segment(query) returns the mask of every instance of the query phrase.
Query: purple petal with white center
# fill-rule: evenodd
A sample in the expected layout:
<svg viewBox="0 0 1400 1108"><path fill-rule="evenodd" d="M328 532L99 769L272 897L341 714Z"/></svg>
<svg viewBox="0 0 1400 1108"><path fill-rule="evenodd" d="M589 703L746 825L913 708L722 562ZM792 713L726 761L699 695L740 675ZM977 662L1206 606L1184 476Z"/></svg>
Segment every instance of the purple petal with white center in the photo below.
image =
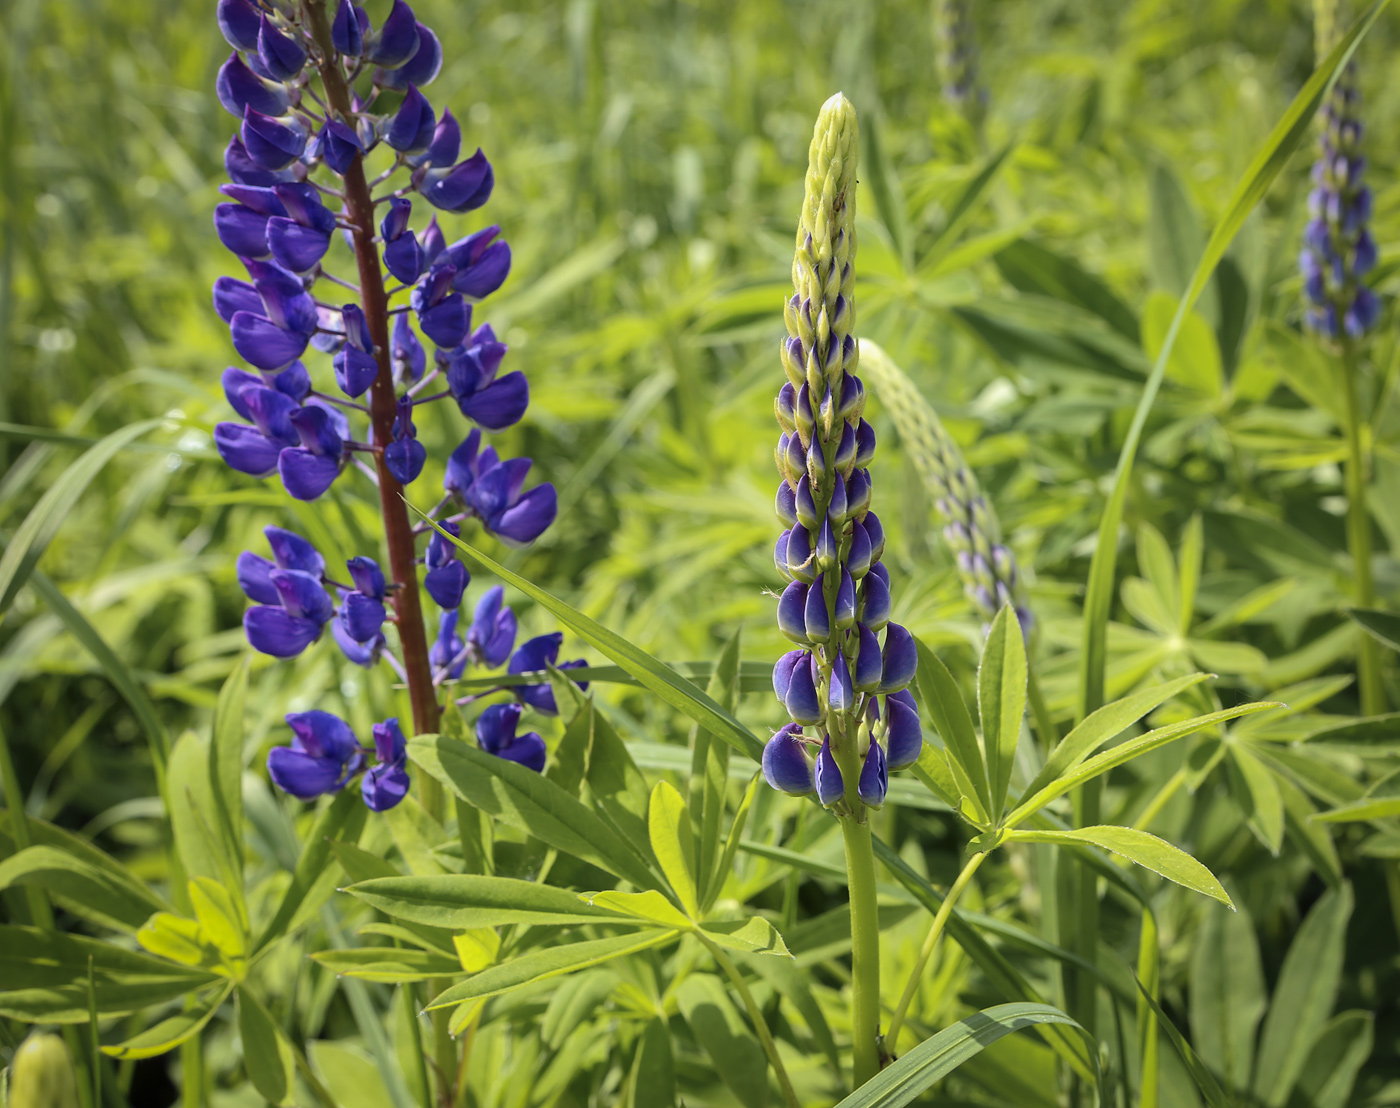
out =
<svg viewBox="0 0 1400 1108"><path fill-rule="evenodd" d="M309 618L293 616L280 606L265 605L252 607L244 613L243 622L245 633L251 646L262 653L283 658L297 656L320 635L321 624Z"/></svg>
<svg viewBox="0 0 1400 1108"><path fill-rule="evenodd" d="M248 598L258 604L271 605L280 604L280 596L270 576L277 568L276 564L250 551L242 551L236 562L236 576L240 587Z"/></svg>
<svg viewBox="0 0 1400 1108"><path fill-rule="evenodd" d="M351 760L359 751L359 744L353 731L346 722L329 712L315 709L299 713L289 713L284 717L294 734L293 747L315 756L332 759L342 765Z"/></svg>
<svg viewBox="0 0 1400 1108"><path fill-rule="evenodd" d="M290 795L303 800L311 800L334 790L342 772L342 765L328 759L315 757L288 747L278 746L269 751L267 762L268 773L274 785Z"/></svg>
<svg viewBox="0 0 1400 1108"><path fill-rule="evenodd" d="M791 681L792 675L799 664L807 664L808 654L804 651L799 649L790 651L779 658L774 667L772 681L775 694L780 702L785 700Z"/></svg>
<svg viewBox="0 0 1400 1108"><path fill-rule="evenodd" d="M330 455L316 454L304 449L287 448L282 451L278 461L278 471L284 486L289 494L298 500L311 501L324 494L338 476L340 471L339 459Z"/></svg>
<svg viewBox="0 0 1400 1108"><path fill-rule="evenodd" d="M324 559L309 540L292 531L273 526L266 526L263 531L279 568L307 573L319 579L324 575L325 565Z"/></svg>
<svg viewBox="0 0 1400 1108"><path fill-rule="evenodd" d="M230 179L237 183L252 186L270 186L291 178L290 173L267 170L254 162L240 138L234 137L225 150L224 161L225 169Z"/></svg>
<svg viewBox="0 0 1400 1108"><path fill-rule="evenodd" d="M812 766L807 755L805 745L797 736L801 732L795 725L790 724L778 731L765 745L762 756L762 768L765 779L771 787L791 796L806 796L815 791L815 781Z"/></svg>
<svg viewBox="0 0 1400 1108"><path fill-rule="evenodd" d="M840 770L830 750L829 739L824 739L816 761L815 774L815 786L819 801L828 808L844 797L844 784Z"/></svg>
<svg viewBox="0 0 1400 1108"><path fill-rule="evenodd" d="M245 388L241 396L251 421L264 436L285 446L294 446L298 444L298 436L291 421L292 414L298 410L296 402L282 392L268 388L260 382L255 386Z"/></svg>
<svg viewBox="0 0 1400 1108"><path fill-rule="evenodd" d="M323 406L307 405L293 412L290 417L293 426L299 434L303 447L309 451L338 459L343 451L343 440L334 425L331 414Z"/></svg>
<svg viewBox="0 0 1400 1108"><path fill-rule="evenodd" d="M461 142L461 129L450 110L444 110L442 117L438 120L431 142L426 152L409 160L416 166L426 166L432 168L444 168L453 165L459 157Z"/></svg>
<svg viewBox="0 0 1400 1108"><path fill-rule="evenodd" d="M431 266L445 249L445 239L434 215L418 239L424 249L425 264Z"/></svg>
<svg viewBox="0 0 1400 1108"><path fill-rule="evenodd" d="M787 712L795 722L802 725L816 724L821 720L823 713L816 683L815 663L811 655L806 655L806 664L799 664L793 667L784 702Z"/></svg>
<svg viewBox="0 0 1400 1108"><path fill-rule="evenodd" d="M459 606L470 578L467 568L459 561L453 561L447 565L429 570L424 574L424 586L436 604L441 608L454 610Z"/></svg>
<svg viewBox="0 0 1400 1108"><path fill-rule="evenodd" d="M861 613L861 622L873 631L877 631L885 627L889 620L891 612L891 600L887 580L876 570L884 568L877 562L862 581L861 593L863 601L863 607Z"/></svg>
<svg viewBox="0 0 1400 1108"><path fill-rule="evenodd" d="M409 773L403 764L373 766L362 778L362 800L371 811L380 812L390 810L403 800L412 785Z"/></svg>
<svg viewBox="0 0 1400 1108"><path fill-rule="evenodd" d="M829 706L836 711L848 711L854 707L856 696L849 669L843 652L838 650L833 665L828 698Z"/></svg>
<svg viewBox="0 0 1400 1108"><path fill-rule="evenodd" d="M283 446L261 434L256 428L240 423L224 422L216 425L213 435L214 443L221 458L234 470L255 477L266 477L277 471L279 454Z"/></svg>
<svg viewBox="0 0 1400 1108"><path fill-rule="evenodd" d="M809 586L803 583L795 581L787 586L780 598L777 613L778 626L783 635L796 642L803 643L807 641L805 618L805 608L807 601Z"/></svg>
<svg viewBox="0 0 1400 1108"><path fill-rule="evenodd" d="M824 592L824 574L819 574L814 581L807 593L803 616L807 639L815 643L829 640L831 636L831 624Z"/></svg>
<svg viewBox="0 0 1400 1108"><path fill-rule="evenodd" d="M346 561L347 569L358 591L366 596L381 599L386 595L386 579L378 563L372 558L365 556L357 556Z"/></svg>
<svg viewBox="0 0 1400 1108"><path fill-rule="evenodd" d="M853 672L853 683L856 690L862 692L871 692L878 689L882 679L883 667L880 644L874 632L862 622L857 628L859 649Z"/></svg>
<svg viewBox="0 0 1400 1108"><path fill-rule="evenodd" d="M390 199L386 207L386 212L380 223L381 236L385 242L392 242L406 233L413 205L409 199L401 197L395 197Z"/></svg>

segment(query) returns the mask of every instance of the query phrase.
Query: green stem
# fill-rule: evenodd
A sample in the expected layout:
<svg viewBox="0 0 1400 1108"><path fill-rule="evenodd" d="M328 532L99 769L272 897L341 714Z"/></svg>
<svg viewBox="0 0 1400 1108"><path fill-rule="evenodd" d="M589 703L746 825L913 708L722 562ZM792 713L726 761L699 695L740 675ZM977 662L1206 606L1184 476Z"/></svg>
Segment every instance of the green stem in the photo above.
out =
<svg viewBox="0 0 1400 1108"><path fill-rule="evenodd" d="M204 1108L204 1073L201 1034L196 1034L180 1045L182 1096L182 1108Z"/></svg>
<svg viewBox="0 0 1400 1108"><path fill-rule="evenodd" d="M301 1048L292 1043L293 1054L296 1066L312 1093L324 1108L338 1108L337 1102L313 1071L305 1054Z"/></svg>
<svg viewBox="0 0 1400 1108"><path fill-rule="evenodd" d="M1364 443L1365 422L1359 400L1357 359L1353 345L1347 341L1342 347L1341 364L1346 402L1346 434L1348 455L1345 473L1345 481L1348 506L1347 522L1348 544L1352 562L1356 604L1362 608L1374 607L1375 597L1371 560L1371 527L1367 507L1368 459ZM1386 698L1382 682L1379 644L1364 630L1358 629L1358 675L1363 715L1371 716L1384 713Z"/></svg>
<svg viewBox="0 0 1400 1108"><path fill-rule="evenodd" d="M1147 830L1166 805L1174 797L1186 780L1185 770L1178 769L1161 787L1132 825L1138 830Z"/></svg>
<svg viewBox="0 0 1400 1108"><path fill-rule="evenodd" d="M1046 759L1059 743L1060 736L1036 676L1036 668L1033 663L1028 666L1028 694L1032 721L1041 743L1041 755Z"/></svg>
<svg viewBox="0 0 1400 1108"><path fill-rule="evenodd" d="M957 877L936 913L892 1019L887 1036L888 1047L892 1050L897 1049L897 1038L913 998L921 982L924 971L958 899L986 857L987 853L977 853L969 860Z"/></svg>
<svg viewBox="0 0 1400 1108"><path fill-rule="evenodd" d="M879 924L872 836L868 823L859 821L854 816L842 816L840 820L843 834L847 867L853 955L852 978L853 1088L857 1089L878 1074L880 1067L879 1032L880 1003Z"/></svg>
<svg viewBox="0 0 1400 1108"><path fill-rule="evenodd" d="M1074 950L1087 965L1071 968L1071 986L1067 991L1071 1015L1092 1035L1096 1026L1097 1000L1095 976L1092 968L1097 966L1100 924L1097 874L1085 864L1074 864L1069 873L1074 885L1073 908ZM1072 792L1074 827L1096 826L1100 821L1102 781L1094 778Z"/></svg>
<svg viewBox="0 0 1400 1108"><path fill-rule="evenodd" d="M724 951L698 930L696 935L708 949L737 991L760 1038L764 1050L776 1074L786 1102L789 1108L800 1108L800 1104L762 1013L737 968Z"/></svg>

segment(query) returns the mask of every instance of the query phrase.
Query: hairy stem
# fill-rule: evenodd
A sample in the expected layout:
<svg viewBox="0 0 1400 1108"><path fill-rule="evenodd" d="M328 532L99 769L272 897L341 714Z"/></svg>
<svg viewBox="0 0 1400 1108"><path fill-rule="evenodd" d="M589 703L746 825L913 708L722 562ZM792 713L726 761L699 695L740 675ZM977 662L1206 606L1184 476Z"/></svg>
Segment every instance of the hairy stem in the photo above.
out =
<svg viewBox="0 0 1400 1108"><path fill-rule="evenodd" d="M1367 506L1367 493L1369 461L1363 441L1365 422L1360 405L1357 378L1357 361L1353 344L1348 340L1342 347L1341 364L1346 400L1346 434L1348 454L1345 473L1345 484L1348 504L1347 531L1354 578L1354 595L1358 608L1374 607L1375 596L1372 572L1370 522ZM1358 628L1358 677L1363 715L1378 715L1385 711L1386 698L1382 682L1379 644L1363 629Z"/></svg>
<svg viewBox="0 0 1400 1108"><path fill-rule="evenodd" d="M880 1001L879 924L872 836L868 822L858 821L854 816L842 816L840 820L844 840L848 880L853 955L852 982L853 1088L858 1088L878 1074L880 1067L879 1031Z"/></svg>
<svg viewBox="0 0 1400 1108"><path fill-rule="evenodd" d="M936 913L892 1019L887 1036L887 1045L893 1051L897 1046L897 1038L908 1010L921 982L924 971L958 899L986 857L986 853L978 853L971 858L957 877Z"/></svg>
<svg viewBox="0 0 1400 1108"><path fill-rule="evenodd" d="M432 681L416 565L415 539L401 485L388 470L382 448L374 453L391 580L400 586L392 592L415 734L436 732L440 711ZM359 277L361 304L374 346L379 372L370 389L370 411L375 443L381 447L391 441L397 402L392 379L388 301L374 235L375 216L373 199L364 173L362 156L356 156L344 175L346 212L353 227L353 243ZM352 110L351 94L341 70L336 66L323 0L304 0L308 25L321 52L319 71L329 106L348 117ZM442 793L439 785L426 774L419 774L422 804L435 818L442 819Z"/></svg>
<svg viewBox="0 0 1400 1108"><path fill-rule="evenodd" d="M698 936L716 960L737 991L760 1038L763 1047L775 1072L789 1108L800 1108L800 1104L762 1013L737 968L723 950L698 931Z"/></svg>

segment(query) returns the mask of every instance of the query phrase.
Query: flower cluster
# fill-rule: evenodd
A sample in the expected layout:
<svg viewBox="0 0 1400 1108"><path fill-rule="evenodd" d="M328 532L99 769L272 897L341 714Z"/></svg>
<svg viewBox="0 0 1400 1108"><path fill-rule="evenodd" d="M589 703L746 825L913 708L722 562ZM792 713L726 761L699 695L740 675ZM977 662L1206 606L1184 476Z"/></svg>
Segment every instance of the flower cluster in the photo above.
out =
<svg viewBox="0 0 1400 1108"><path fill-rule="evenodd" d="M1367 161L1361 151L1363 127L1359 117L1360 101L1353 66L1349 64L1336 83L1323 111L1319 154L1311 173L1314 186L1308 197L1309 216L1299 257L1305 300L1304 320L1308 328L1328 339L1360 338L1376 325L1380 307L1376 294L1362 282L1377 262L1377 249L1368 227L1372 206L1372 190L1363 182Z"/></svg>
<svg viewBox="0 0 1400 1108"><path fill-rule="evenodd" d="M873 429L862 417L866 390L857 375L858 348L854 333L854 216L858 134L854 108L840 93L823 105L812 142L793 270L795 293L784 308L789 337L781 345L781 360L788 378L774 405L781 430L775 457L782 478L776 498L778 514L786 526L774 549L778 572L790 582L779 599L777 618L781 633L800 645L777 662L772 683L793 722L779 731L764 748L763 767L769 784L795 796L815 791L822 803L861 819L861 808L882 806L890 772L916 762L922 742L917 706L905 689L915 674L917 658L912 635L891 620L889 575L880 560L885 543L882 525L870 508L872 488L868 468L876 447ZM808 749L816 748L815 772Z"/></svg>
<svg viewBox="0 0 1400 1108"><path fill-rule="evenodd" d="M449 244L435 216L413 229L413 193L438 213L463 214L481 208L493 193L494 169L480 149L461 159L462 130L450 111L438 112L421 91L436 78L444 58L438 38L399 0L378 28L352 0L217 0L217 23L233 50L216 78L219 102L241 122L224 155L230 182L214 214L215 231L246 272L247 279L223 276L214 285L214 304L247 368L228 367L223 392L240 420L218 423L213 436L219 453L234 470L259 478L277 475L292 498L316 501L351 467L364 474L397 510L400 489L420 479L429 457L416 428L416 407L449 399L474 426L445 463L444 497L430 515L454 538L469 519L508 545L525 546L540 536L557 515L556 492L548 482L526 490L529 458L502 459L481 437L519 423L529 403L529 387L522 372L501 372L507 350L488 322L473 323L474 307L500 287L510 271L511 249L492 225ZM238 561L238 581L253 604L243 619L250 645L277 658L299 655L327 630L350 662L369 667L383 660L414 688L413 670L391 652L384 625L397 622L418 588L406 523L391 581L372 557L350 558L345 582L328 577L325 560L304 537L268 527L272 559L246 551ZM425 524L412 532L427 535L423 587L439 608L437 640L417 651L423 688L456 681L468 664L534 674L558 658L559 637L546 635L514 650L517 622L497 586L481 596L465 640L458 634L459 610L471 577L452 543ZM346 724L324 712L289 716L296 738L268 760L274 782L294 796L311 797L338 789L366 765L366 757ZM376 763L364 776L364 799L376 811L396 804L408 787L403 736L394 719L375 726ZM499 723L479 737L482 747L542 769L544 749ZM549 685L519 687L519 702L553 710ZM334 273L336 239L349 245L344 273ZM329 356L319 388L308 353ZM384 163L377 179L365 179L371 156Z"/></svg>

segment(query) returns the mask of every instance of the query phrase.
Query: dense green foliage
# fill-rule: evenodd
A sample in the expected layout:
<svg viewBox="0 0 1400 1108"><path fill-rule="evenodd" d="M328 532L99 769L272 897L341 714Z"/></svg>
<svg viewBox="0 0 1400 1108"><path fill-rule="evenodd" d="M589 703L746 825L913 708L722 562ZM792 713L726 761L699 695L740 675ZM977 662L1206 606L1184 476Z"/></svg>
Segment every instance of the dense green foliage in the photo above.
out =
<svg viewBox="0 0 1400 1108"><path fill-rule="evenodd" d="M975 471L1028 583L1033 673L1059 735L1079 720L1084 586L1126 431L1178 301L1245 167L1313 70L1311 9L1298 1L974 4L986 115L979 127L941 98L930 4L502 4L422 0L419 12L451 46L435 90L496 164L492 209L516 253L511 277L486 313L532 384L529 417L498 440L560 488L559 522L528 552L471 543L656 658L693 663L698 685L740 630L738 677L709 688L760 739L783 722L766 673L788 645L774 626L772 396L783 379L776 356L812 118L837 88L861 111L859 331L907 375ZM1298 255L1313 141L1305 137L1184 321L1129 484L1107 644L1109 700L1178 679L1181 695L1144 704L1099 743L1263 700L1290 706L1218 723L1112 770L1095 822L1151 830L1209 867L1189 891L1085 847L1055 854L1051 823L1011 832L970 883L910 1005L900 1052L951 1058L994 1004L1055 1004L1089 1027L1096 1050L1048 1006L990 1013L1017 1028L939 1085L941 1102L1028 1106L1088 1101L1101 1053L1105 1098L1120 1104L1384 1105L1400 1099L1400 806L1394 799L1400 716L1360 716L1342 475L1344 415L1335 359L1299 327ZM232 561L271 522L301 530L334 562L378 547L378 505L367 486L308 507L221 464L209 433L228 413L217 375L234 358L207 289L233 267L210 223L231 123L211 92L224 51L207 3L5 0L0 98L0 537L9 545L51 505L54 531L36 566L0 564L0 714L36 842L82 857L82 839L123 862L136 881L104 877L105 930L47 869L61 930L126 937L176 900L154 751L173 748L172 780L205 761L186 733L210 736L222 688L248 655ZM218 909L266 940L303 846L330 866L303 919L259 961L260 999L219 1006L237 941L169 969L165 992L100 1023L108 1047L181 1012L172 999L209 984L202 1081L211 1105L260 1104L303 1048L338 1104L415 1103L428 1080L404 981L492 966L505 919L464 913L353 938L400 907L390 894L332 895L331 885L458 871L481 831L434 853L422 826L307 807L271 790L262 766L287 712L322 706L357 727L405 710L386 670L367 677L324 641L291 663L252 656L238 773L195 783L241 810L228 826L174 827L187 874L217 885L241 851L248 902ZM833 1104L849 1091L849 936L840 834L820 809L747 784L753 767L704 753L711 740L665 697L598 675L592 710L534 723L557 752L577 725L617 733L632 755L611 792L589 776L613 834L647 837L686 914L710 901L750 924L735 950L785 944L798 960L736 955L804 1104ZM777 1104L759 1037L709 946L692 938L489 1001L472 1031L467 1087L475 1105L663 1104ZM984 621L962 590L912 438L925 410L885 406L889 385L872 377L870 414L881 443L872 471L899 620L938 656L918 677L926 706L941 672L976 710ZM1377 608L1400 609L1400 336L1391 304L1400 240L1398 14L1386 11L1357 50L1381 260L1370 281L1388 305L1356 368L1370 429ZM886 1023L975 829L948 809L959 800L904 774L877 816ZM701 850L719 850L737 807L748 804L743 848L687 896L657 843L658 780L686 787L695 745L721 806ZM496 826L494 872L587 891L647 882L558 812L579 850L504 816ZM105 1096L156 1105L188 1075L191 1053L106 1063ZM436 774L489 813L513 780L470 746ZM1080 896L1066 871L1098 874L1097 1000L1085 1000ZM419 420L430 461L414 501L428 508L461 425L434 410ZM86 445L129 426L132 436L85 486L67 471ZM1011 767L1013 808L1048 749L1038 718ZM33 897L0 860L5 921L40 923ZM1378 617L1388 707L1400 704L1394 620ZM1132 980L1155 970L1162 1012L1195 1048L1179 1052ZM563 626L556 613L507 588L528 634ZM86 990L46 1014L80 1029L69 1048L87 1051ZM0 951L0 995L16 987L38 947ZM0 859L25 846L6 795ZM1160 1100L1141 1086L1145 1056L1160 1053ZM611 661L571 629L564 655ZM475 215L444 220L449 240L481 224ZM2 1019L1 1058L27 1031ZM413 957L372 963L354 942Z"/></svg>

